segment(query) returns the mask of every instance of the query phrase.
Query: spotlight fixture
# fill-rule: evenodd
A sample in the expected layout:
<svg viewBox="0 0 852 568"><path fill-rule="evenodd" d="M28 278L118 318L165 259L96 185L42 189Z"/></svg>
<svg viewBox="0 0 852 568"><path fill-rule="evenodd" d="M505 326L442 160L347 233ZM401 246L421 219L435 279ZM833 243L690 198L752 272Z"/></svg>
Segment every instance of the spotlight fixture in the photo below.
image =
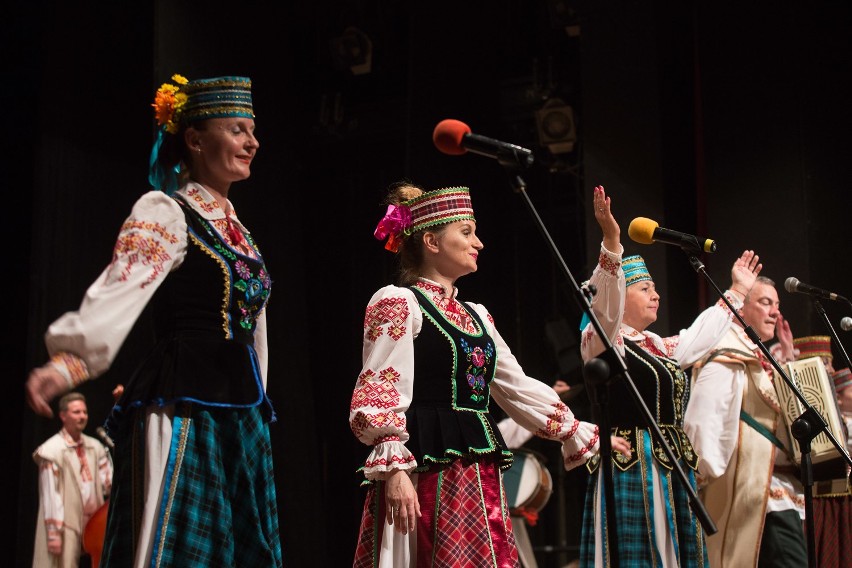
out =
<svg viewBox="0 0 852 568"><path fill-rule="evenodd" d="M372 41L364 32L353 26L346 28L341 35L331 40L331 54L338 68L349 70L354 75L370 74L372 58Z"/></svg>
<svg viewBox="0 0 852 568"><path fill-rule="evenodd" d="M561 154L573 152L577 137L573 109L562 100L557 98L550 98L535 114L540 145L547 147L552 154Z"/></svg>

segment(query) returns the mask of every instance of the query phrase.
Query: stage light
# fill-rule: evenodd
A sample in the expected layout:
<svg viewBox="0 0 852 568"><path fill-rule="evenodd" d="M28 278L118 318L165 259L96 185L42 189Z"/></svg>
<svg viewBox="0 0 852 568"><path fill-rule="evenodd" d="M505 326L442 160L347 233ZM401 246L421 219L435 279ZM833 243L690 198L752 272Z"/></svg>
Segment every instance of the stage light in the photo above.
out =
<svg viewBox="0 0 852 568"><path fill-rule="evenodd" d="M574 149L577 137L573 108L560 99L556 98L551 98L535 113L540 144L546 147L554 154L571 153Z"/></svg>
<svg viewBox="0 0 852 568"><path fill-rule="evenodd" d="M368 36L358 28L351 26L345 29L343 34L331 40L331 54L338 68L347 69L354 75L370 74L372 58L372 42Z"/></svg>

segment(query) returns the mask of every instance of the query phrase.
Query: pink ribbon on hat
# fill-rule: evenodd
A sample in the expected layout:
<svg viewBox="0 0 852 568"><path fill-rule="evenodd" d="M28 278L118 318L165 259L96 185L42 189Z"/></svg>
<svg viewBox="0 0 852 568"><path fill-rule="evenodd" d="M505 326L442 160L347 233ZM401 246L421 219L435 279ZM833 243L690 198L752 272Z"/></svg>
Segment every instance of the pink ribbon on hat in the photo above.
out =
<svg viewBox="0 0 852 568"><path fill-rule="evenodd" d="M401 242L400 236L404 230L411 227L412 223L411 211L407 206L403 205L398 206L391 204L388 207L384 216L379 222L374 232L375 239L381 240L388 238L385 248L396 253Z"/></svg>

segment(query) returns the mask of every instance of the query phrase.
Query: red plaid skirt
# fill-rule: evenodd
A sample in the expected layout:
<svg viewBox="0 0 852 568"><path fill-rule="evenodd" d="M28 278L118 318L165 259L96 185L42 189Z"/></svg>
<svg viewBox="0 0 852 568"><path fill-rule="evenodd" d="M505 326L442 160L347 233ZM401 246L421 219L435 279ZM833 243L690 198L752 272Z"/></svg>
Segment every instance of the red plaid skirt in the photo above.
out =
<svg viewBox="0 0 852 568"><path fill-rule="evenodd" d="M394 539L394 546L401 542L410 549L411 567L439 568L464 566L498 568L515 568L520 565L499 466L491 461L479 462L458 459L446 468L417 474L416 487L422 516L418 520L413 539ZM382 539L385 528L385 499L383 482L373 482L367 493L353 567L358 568L373 568L382 564L381 554L396 554L386 546L383 551ZM392 565L386 557L385 565Z"/></svg>

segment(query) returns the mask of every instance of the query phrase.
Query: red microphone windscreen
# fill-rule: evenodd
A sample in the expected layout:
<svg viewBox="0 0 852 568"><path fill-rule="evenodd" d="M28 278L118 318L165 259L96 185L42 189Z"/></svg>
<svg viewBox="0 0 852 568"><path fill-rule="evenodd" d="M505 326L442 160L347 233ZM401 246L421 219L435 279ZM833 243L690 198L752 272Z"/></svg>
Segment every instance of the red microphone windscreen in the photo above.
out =
<svg viewBox="0 0 852 568"><path fill-rule="evenodd" d="M453 155L460 155L468 151L461 145L465 134L471 133L470 127L464 123L460 121L452 119L445 119L438 123L433 132L433 142L440 151L446 154Z"/></svg>

